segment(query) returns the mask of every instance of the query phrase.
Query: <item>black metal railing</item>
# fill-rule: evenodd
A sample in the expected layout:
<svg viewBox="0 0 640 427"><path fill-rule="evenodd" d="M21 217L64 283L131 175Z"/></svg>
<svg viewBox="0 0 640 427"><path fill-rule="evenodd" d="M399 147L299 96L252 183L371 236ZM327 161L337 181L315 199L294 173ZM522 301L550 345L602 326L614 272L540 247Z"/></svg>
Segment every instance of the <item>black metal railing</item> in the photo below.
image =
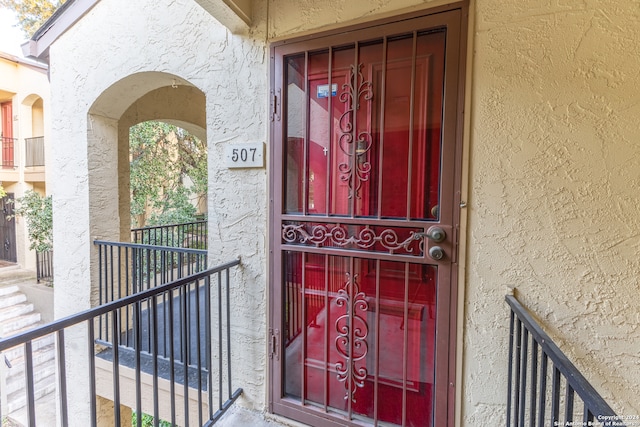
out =
<svg viewBox="0 0 640 427"><path fill-rule="evenodd" d="M25 138L25 167L45 166L45 160L44 136L39 137Z"/></svg>
<svg viewBox="0 0 640 427"><path fill-rule="evenodd" d="M231 318L230 300L231 270L241 262L236 260L166 284L142 291L17 335L0 339L0 352L4 354L7 366L24 371L16 375L22 378L23 388L16 391L26 402L28 426L54 424L50 419L44 420L36 409L36 392L39 379L35 367L38 363L36 352L44 347L43 340L49 337L55 356L56 375L55 392L59 418L57 425L67 425L70 416L68 404L70 385L75 396L86 396L89 407L90 426L97 426L97 390L106 387L113 402L113 415L116 425L125 425L121 408L129 390L124 384L125 367L135 371L135 404L131 405L138 426L142 426L142 413L152 415L156 421L163 419L174 425L192 425L209 426L215 423L242 393L242 388L232 389ZM171 343L168 358L161 357L156 350L162 335L161 328L167 328L169 333L194 334L202 339L193 340L195 348L190 349L185 339L180 349ZM129 327L134 338L134 349L122 348L118 333L114 335L111 343L97 342L96 337L107 324L113 330L124 330L125 313L132 313L132 322ZM204 307L189 314L195 318L195 329L190 331L184 299L178 297L197 290L194 294L196 305ZM87 353L86 363L69 364L68 360L72 355L76 356L84 336ZM179 352L196 354L195 360L187 366L180 364L174 354ZM151 353L145 351L142 342L146 335L151 335ZM173 322L163 325L160 319L162 311L167 311ZM95 366L106 364L111 371L107 376ZM83 383L77 376L88 376L86 390L80 388ZM165 397L160 382L169 384L169 395ZM0 408L0 420L6 415L6 408ZM150 375L152 379L143 381L143 375ZM148 311L150 322L143 321ZM69 348L64 341L69 335L69 342Z"/></svg>
<svg viewBox="0 0 640 427"><path fill-rule="evenodd" d="M165 225L131 229L131 242L136 243L163 246L177 247L197 249L207 249L207 220L186 223Z"/></svg>
<svg viewBox="0 0 640 427"><path fill-rule="evenodd" d="M163 285L206 269L207 254L205 250L190 249L116 242L95 241L99 257L98 304L102 305L127 296ZM180 291L177 303L178 311L176 315L182 318L190 313L195 313L195 308L204 309L195 301L201 297L202 289L187 288ZM194 340L200 339L192 334L183 335L170 333L168 327L159 339L157 354L168 358L172 341L180 348L187 336ZM131 331L134 315L130 312L122 312L123 329L119 331L120 346L132 348L136 337ZM109 321L99 326L97 339L103 343L112 343L115 338L112 329L108 327ZM165 294L161 302L160 320L167 325L173 323L166 308L171 302ZM142 342L144 351L151 352L151 338L148 334ZM186 360L191 363L186 354L178 353L175 358L182 363ZM151 324L151 313L147 311L142 323ZM196 328L202 326L193 324L193 318L187 327Z"/></svg>
<svg viewBox="0 0 640 427"><path fill-rule="evenodd" d="M39 283L44 280L44 281L51 282L53 281L53 252L51 249L50 251L36 252L36 262L37 282Z"/></svg>
<svg viewBox="0 0 640 427"><path fill-rule="evenodd" d="M605 425L607 421L616 421L615 425L624 427L624 423L544 331L529 313L513 295L508 295L505 300L511 306L508 378L507 426L532 427L576 425L595 426Z"/></svg>
<svg viewBox="0 0 640 427"><path fill-rule="evenodd" d="M14 138L2 137L2 168L15 168L14 156L15 152L16 139Z"/></svg>

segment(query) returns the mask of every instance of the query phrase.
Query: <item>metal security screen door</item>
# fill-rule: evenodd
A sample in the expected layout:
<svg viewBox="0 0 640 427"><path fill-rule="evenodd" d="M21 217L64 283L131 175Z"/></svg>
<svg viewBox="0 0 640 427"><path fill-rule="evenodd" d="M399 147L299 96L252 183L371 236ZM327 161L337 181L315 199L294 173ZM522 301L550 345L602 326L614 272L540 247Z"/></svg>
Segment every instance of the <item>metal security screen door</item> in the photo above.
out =
<svg viewBox="0 0 640 427"><path fill-rule="evenodd" d="M275 108L273 134L273 204L271 310L271 407L274 412L314 425L447 426L452 420L454 384L456 270L459 170L459 114L460 30L462 13L459 9L324 37L279 44L273 48Z"/></svg>

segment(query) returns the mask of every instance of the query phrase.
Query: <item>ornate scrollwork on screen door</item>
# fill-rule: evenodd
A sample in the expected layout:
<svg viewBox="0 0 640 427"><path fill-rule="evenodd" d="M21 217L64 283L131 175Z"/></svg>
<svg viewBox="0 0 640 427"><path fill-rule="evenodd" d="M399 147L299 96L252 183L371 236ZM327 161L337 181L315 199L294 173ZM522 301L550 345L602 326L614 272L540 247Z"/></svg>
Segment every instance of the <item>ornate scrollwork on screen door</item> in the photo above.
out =
<svg viewBox="0 0 640 427"><path fill-rule="evenodd" d="M340 130L339 143L340 150L347 156L347 161L343 162L338 165L341 180L348 183L349 189L349 199L353 198L354 194L357 199L361 198L360 191L363 182L368 182L372 166L368 159L368 155L373 143L371 132L367 130L358 132L357 125L357 114L362 102L373 100L373 86L371 81L366 81L361 70L364 64L356 65L351 65L351 69L348 83L343 84L339 100L347 106L346 110L339 119L339 126Z"/></svg>
<svg viewBox="0 0 640 427"><path fill-rule="evenodd" d="M338 376L338 380L345 383L346 390L344 399L356 402L355 395L357 388L362 388L369 371L363 366L358 366L358 362L365 358L368 352L368 345L366 339L368 335L368 325L364 317L369 309L365 293L360 291L357 281L358 275L353 275L353 281L351 275L347 272L347 280L344 287L338 291L336 301L337 307L346 307L346 313L340 316L335 323L336 330L338 334L335 341L338 354L346 360L335 363Z"/></svg>

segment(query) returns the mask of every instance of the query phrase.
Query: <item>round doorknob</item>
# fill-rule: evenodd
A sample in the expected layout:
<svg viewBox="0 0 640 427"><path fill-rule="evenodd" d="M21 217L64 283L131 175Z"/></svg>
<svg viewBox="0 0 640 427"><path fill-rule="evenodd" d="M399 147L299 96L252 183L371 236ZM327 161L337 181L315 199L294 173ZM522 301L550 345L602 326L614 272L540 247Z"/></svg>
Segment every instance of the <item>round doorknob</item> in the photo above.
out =
<svg viewBox="0 0 640 427"><path fill-rule="evenodd" d="M443 249L438 246L434 246L430 248L428 252L430 257L435 260L439 260L443 259L445 254Z"/></svg>

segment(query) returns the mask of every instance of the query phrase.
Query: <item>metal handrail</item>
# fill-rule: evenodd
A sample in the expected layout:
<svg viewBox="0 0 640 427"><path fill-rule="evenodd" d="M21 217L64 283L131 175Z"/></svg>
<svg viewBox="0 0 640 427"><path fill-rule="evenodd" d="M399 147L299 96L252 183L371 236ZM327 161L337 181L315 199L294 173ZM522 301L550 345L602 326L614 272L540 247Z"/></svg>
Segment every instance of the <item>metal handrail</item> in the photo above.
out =
<svg viewBox="0 0 640 427"><path fill-rule="evenodd" d="M507 427L514 426L522 427L527 426L566 425L573 425L575 394L583 401L582 423L586 426L590 422L605 420L616 420L616 425L624 427L619 417L535 320L526 308L512 295L506 295L505 300L511 308L510 325L508 385L507 416ZM547 369L550 361L552 365L552 388L547 392ZM564 422L560 421L560 405L564 406ZM565 380L563 400L560 395L562 390L561 377ZM550 417L549 423L545 422L548 410ZM550 391L551 402L545 401ZM528 352L531 340L531 353ZM542 351L538 358L538 349Z"/></svg>
<svg viewBox="0 0 640 427"><path fill-rule="evenodd" d="M218 358L221 367L224 351L228 368L225 373L220 369L218 380L220 399L224 391L222 387L223 374L228 384L227 400L223 403L221 398L218 409L214 414L213 393L211 387L215 386L211 369L203 368L203 363L199 357L197 363L189 367L208 375L209 393L209 413L205 415L199 410L200 425L212 425L226 411L242 392L241 387L232 392L231 384L230 317L230 269L241 264L238 259L198 273L118 299L12 336L0 338L0 352L6 352L18 346L22 346L24 355L27 410L30 425L36 425L34 378L34 341L52 334L57 338L57 344L55 349L58 369L57 395L62 425L67 425L68 420L67 405L67 376L65 368L65 329L84 323L87 325L87 342L90 353L88 364L90 383L90 399L92 419L92 425L96 425L96 365L93 359L96 350L95 331L98 319L104 316L109 316L111 320L110 325L116 330L120 329L120 312L132 310L137 323L132 326L137 336L142 333L140 320L142 309L151 309L157 319L156 303L165 292L172 296L190 288L194 284L198 286L203 285L210 302L212 297L209 292L213 277L217 278L218 324L218 338L222 338L223 288L224 283L226 298L226 348L218 347ZM115 382L119 371L119 351L118 334L115 334L111 359L114 373L114 417L120 426L119 398L119 388ZM140 379L140 362L141 352L139 344L135 349L136 368L136 398L139 403L141 390ZM172 374L170 380L173 391L179 379L174 378L173 372L175 360L172 355L170 361ZM176 425L175 396L171 396L172 423ZM198 374L197 396L200 403L202 390L201 375ZM185 367L183 383L185 388L185 409L187 405L187 371ZM154 366L154 374L157 378L158 357L152 354ZM210 353L212 336L208 336L204 344ZM154 416L158 416L158 407L157 396L154 397ZM212 319L207 310L204 324L211 325ZM184 332L187 327L183 317L180 329ZM173 313L172 302L169 302L169 311ZM173 322L169 323L168 328L173 328ZM158 325L154 323L152 328L157 329ZM153 336L157 340L157 330ZM153 387L158 387L155 379ZM137 411L137 416L141 417L141 412ZM138 425L142 424L138 417Z"/></svg>

